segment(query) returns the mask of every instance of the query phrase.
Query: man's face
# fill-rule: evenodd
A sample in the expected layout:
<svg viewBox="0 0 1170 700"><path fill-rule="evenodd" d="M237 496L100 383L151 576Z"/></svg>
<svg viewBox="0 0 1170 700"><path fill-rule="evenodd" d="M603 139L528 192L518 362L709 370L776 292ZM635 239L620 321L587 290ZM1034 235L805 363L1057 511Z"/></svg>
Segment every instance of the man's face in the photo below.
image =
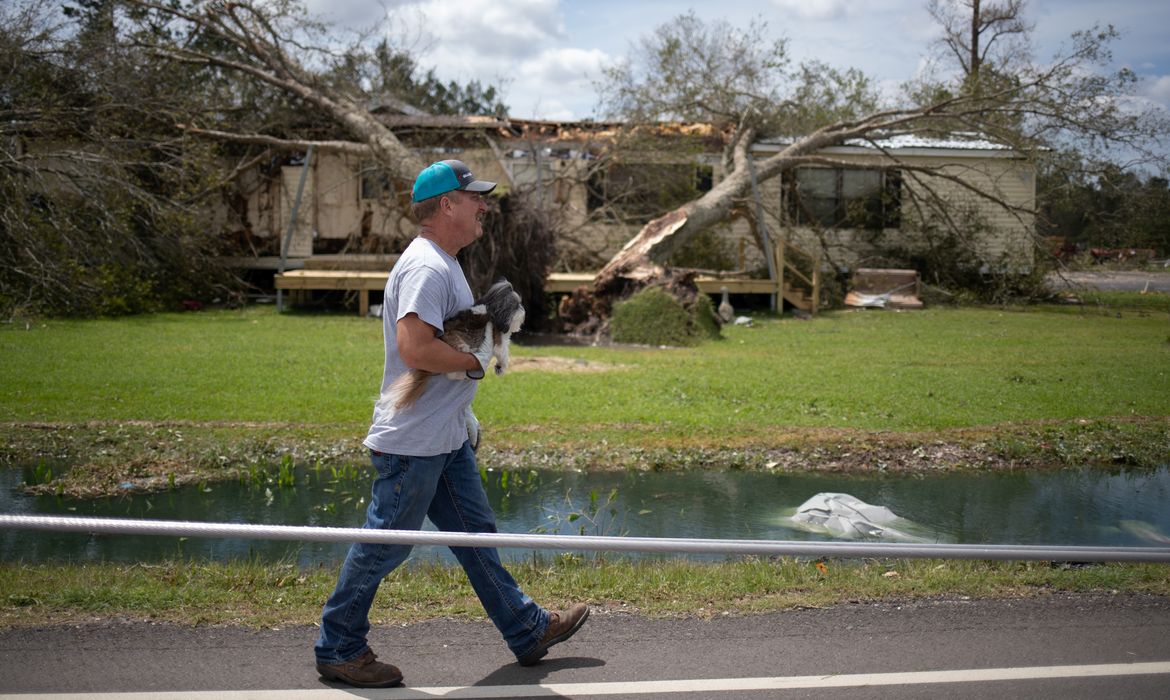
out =
<svg viewBox="0 0 1170 700"><path fill-rule="evenodd" d="M488 208L482 194L456 190L450 193L456 228L460 233L466 235L466 239L463 245L467 245L478 239L483 233L482 222Z"/></svg>

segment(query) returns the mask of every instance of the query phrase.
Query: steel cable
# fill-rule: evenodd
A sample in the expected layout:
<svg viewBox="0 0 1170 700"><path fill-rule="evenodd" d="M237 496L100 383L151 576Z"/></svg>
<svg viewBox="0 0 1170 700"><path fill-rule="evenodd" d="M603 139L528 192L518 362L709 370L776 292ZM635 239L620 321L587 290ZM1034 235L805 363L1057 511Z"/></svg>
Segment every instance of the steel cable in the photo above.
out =
<svg viewBox="0 0 1170 700"><path fill-rule="evenodd" d="M1170 548L1037 545L993 545L926 543L703 539L490 533L470 533L229 523L52 516L0 515L0 528L20 530L43 530L121 535L153 535L206 538L225 538L445 546L580 550L623 552L860 558L917 558L1094 562L1170 562Z"/></svg>

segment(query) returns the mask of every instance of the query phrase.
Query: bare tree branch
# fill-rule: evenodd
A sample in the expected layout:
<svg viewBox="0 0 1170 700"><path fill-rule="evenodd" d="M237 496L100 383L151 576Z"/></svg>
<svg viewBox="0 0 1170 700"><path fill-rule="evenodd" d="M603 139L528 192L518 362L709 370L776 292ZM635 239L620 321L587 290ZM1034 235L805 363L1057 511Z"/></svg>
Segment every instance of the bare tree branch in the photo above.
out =
<svg viewBox="0 0 1170 700"><path fill-rule="evenodd" d="M312 146L319 150L365 157L370 157L375 152L367 145L348 141L326 140L285 139L259 134L241 134L200 128L183 124L176 124L177 128L192 135L214 139L223 142L264 146L285 151L303 151Z"/></svg>

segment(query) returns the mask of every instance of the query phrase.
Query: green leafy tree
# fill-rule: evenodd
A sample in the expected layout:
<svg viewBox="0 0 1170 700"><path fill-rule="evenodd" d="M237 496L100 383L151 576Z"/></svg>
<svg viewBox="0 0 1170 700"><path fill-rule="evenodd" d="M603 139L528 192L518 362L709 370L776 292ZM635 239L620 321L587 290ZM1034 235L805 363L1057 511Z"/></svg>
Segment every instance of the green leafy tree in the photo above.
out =
<svg viewBox="0 0 1170 700"><path fill-rule="evenodd" d="M1043 172L1039 180L1041 216L1039 220L1040 234L1061 239L1082 251L1091 247L1153 249L1158 256L1170 256L1170 192L1167 177L1156 175L1145 176L1114 166L1104 168L1095 177L1085 177L1074 167L1054 167Z"/></svg>

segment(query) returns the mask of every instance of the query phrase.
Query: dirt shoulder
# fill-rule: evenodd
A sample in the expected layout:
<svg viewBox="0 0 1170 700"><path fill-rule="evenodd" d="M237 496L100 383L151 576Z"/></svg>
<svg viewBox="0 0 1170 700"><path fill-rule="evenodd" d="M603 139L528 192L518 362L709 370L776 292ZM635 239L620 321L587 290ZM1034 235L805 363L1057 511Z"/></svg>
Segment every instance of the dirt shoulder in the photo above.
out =
<svg viewBox="0 0 1170 700"><path fill-rule="evenodd" d="M1162 270L1074 270L1049 273L1047 280L1050 287L1059 291L1081 288L1102 291L1154 292L1170 293L1170 268Z"/></svg>
<svg viewBox="0 0 1170 700"><path fill-rule="evenodd" d="M841 429L793 429L756 435L655 439L648 426L626 426L629 441L594 438L586 425L570 436L551 436L546 431L518 428L489 434L478 458L482 467L498 469L674 470L725 469L859 473L929 473L957 470L1045 469L1092 464L1108 467L1156 467L1170 464L1170 417L1120 417L1023 423L923 432L908 432ZM239 478L244 472L279 468L282 463L318 464L324 467L365 464L366 454L360 443L364 431L358 426L178 421L162 422L124 421L73 423L19 422L0 423L0 463L27 466L28 491L86 497L164 490L186 484Z"/></svg>

